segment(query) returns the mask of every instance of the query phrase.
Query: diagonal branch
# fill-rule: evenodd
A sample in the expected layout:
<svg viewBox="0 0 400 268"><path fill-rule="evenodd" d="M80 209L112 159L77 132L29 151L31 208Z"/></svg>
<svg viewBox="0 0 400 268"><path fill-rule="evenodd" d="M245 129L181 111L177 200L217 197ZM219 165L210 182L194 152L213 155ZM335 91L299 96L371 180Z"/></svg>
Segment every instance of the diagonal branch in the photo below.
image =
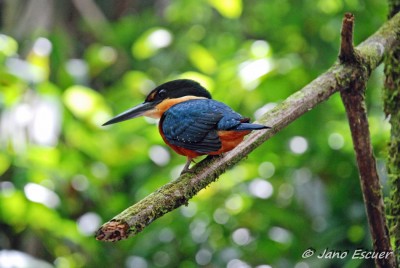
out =
<svg viewBox="0 0 400 268"><path fill-rule="evenodd" d="M134 236L159 217L185 204L202 189L217 179L219 175L236 164L264 142L280 131L290 123L320 103L326 100L333 94L343 88L347 88L354 79L352 75L355 69L354 67L335 63L331 68L302 89L293 94L262 117L259 121L264 124L272 127L272 129L260 131L253 133L236 148L222 157L204 160L195 166L193 174L184 174L174 181L163 186L148 196L119 214L101 227L96 233L96 239L104 241L116 241ZM387 22L373 35L357 47L365 68L369 73L378 66L387 52L391 50L400 29L400 14Z"/></svg>
<svg viewBox="0 0 400 268"><path fill-rule="evenodd" d="M391 249L389 233L386 223L385 212L385 208L382 196L382 192L370 138L369 127L365 102L365 95L366 83L369 75L368 71L363 68L362 63L358 61L356 51L353 47L353 35L352 31L354 22L354 16L348 12L343 20L340 59L343 64L350 64L355 67L354 78L349 87L343 88L340 92L341 97L345 107L349 123L360 176L360 181L374 248L374 252L381 252L388 253L385 258L376 258L375 263L377 267L396 267L396 260Z"/></svg>

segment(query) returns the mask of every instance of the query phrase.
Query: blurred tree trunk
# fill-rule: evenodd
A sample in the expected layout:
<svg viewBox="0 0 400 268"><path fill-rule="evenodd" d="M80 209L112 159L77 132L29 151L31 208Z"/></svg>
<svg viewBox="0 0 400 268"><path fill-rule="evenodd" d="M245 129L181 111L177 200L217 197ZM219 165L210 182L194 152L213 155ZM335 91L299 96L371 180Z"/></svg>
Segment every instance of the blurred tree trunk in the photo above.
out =
<svg viewBox="0 0 400 268"><path fill-rule="evenodd" d="M1 8L7 10L3 12L2 25L2 30L6 33L22 41L25 38L29 38L32 33L37 34L41 34L44 32L48 32L54 23L54 1L48 0L37 0L33 1L17 0L7 0L2 4Z"/></svg>
<svg viewBox="0 0 400 268"><path fill-rule="evenodd" d="M394 48L394 49L389 52L385 59L385 75L386 75L384 92L384 108L385 114L389 117L389 121L391 125L391 135L389 145L387 168L389 177L390 193L388 200L388 209L387 216L390 234L392 241L392 246L399 264L400 262L400 64L400 43L398 40ZM400 9L400 0L394 0L389 2L389 18L393 17Z"/></svg>

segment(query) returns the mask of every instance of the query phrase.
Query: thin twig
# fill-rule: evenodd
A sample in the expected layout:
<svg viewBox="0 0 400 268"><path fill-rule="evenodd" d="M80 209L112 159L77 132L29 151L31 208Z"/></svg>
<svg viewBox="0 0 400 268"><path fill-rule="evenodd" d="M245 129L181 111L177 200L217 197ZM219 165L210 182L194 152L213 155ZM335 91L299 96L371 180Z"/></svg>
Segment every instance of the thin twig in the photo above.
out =
<svg viewBox="0 0 400 268"><path fill-rule="evenodd" d="M274 127L269 130L252 133L246 140L233 150L222 157L204 160L195 166L193 174L185 174L169 184L163 186L136 204L128 208L101 227L96 233L96 239L104 241L116 241L134 236L159 217L188 202L188 200L216 179L227 169L232 167L264 142L302 115L320 103L326 100L341 88L347 88L355 78L351 76L355 67L336 64L333 67L299 91L295 93L273 109L265 114L259 121L263 124ZM397 37L396 33L400 27L400 15L387 22L373 35L357 47L366 69L371 70L376 68L382 60L384 55L391 49Z"/></svg>
<svg viewBox="0 0 400 268"><path fill-rule="evenodd" d="M342 22L341 39L342 40L340 49L339 58L340 62L342 63L357 62L356 52L355 52L353 44L353 35L354 15L351 13L346 13L344 17Z"/></svg>
<svg viewBox="0 0 400 268"><path fill-rule="evenodd" d="M374 248L374 252L382 252L389 253L383 258L375 258L375 264L379 267L396 267L396 260L390 245L390 240L385 215L385 210L379 178L376 167L376 163L371 144L369 128L364 98L367 80L369 76L369 72L357 61L354 48L353 47L352 32L347 29L353 29L354 17L347 12L343 21L342 30L341 50L340 55L342 56L341 61L344 64L353 64L357 62L358 66L355 67L352 81L348 87L343 88L340 92L341 97L345 107L349 123L360 176L360 181Z"/></svg>

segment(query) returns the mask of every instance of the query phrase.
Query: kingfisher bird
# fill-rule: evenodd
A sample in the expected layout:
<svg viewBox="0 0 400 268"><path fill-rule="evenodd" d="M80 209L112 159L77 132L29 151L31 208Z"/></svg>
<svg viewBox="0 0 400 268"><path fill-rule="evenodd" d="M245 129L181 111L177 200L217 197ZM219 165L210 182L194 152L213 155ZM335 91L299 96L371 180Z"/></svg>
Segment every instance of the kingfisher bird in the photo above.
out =
<svg viewBox="0 0 400 268"><path fill-rule="evenodd" d="M182 174L189 171L189 167L194 158L204 155L220 155L233 149L243 140L246 135L255 130L266 129L270 127L258 124L250 123L250 119L242 116L223 103L212 99L211 94L197 82L189 79L179 79L164 83L151 91L146 98L144 102L120 114L103 124L103 126L116 123L141 116L145 116L157 119L159 119L159 131L165 143L169 146L177 153L187 157L187 161L181 173Z"/></svg>

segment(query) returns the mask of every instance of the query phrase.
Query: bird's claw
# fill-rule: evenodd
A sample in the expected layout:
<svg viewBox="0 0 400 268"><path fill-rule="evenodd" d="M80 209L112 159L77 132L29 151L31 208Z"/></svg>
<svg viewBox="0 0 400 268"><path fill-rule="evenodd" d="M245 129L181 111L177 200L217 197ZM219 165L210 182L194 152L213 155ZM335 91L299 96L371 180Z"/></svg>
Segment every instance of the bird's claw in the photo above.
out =
<svg viewBox="0 0 400 268"><path fill-rule="evenodd" d="M180 174L181 176L185 174L192 174L195 172L191 169L186 169L182 170Z"/></svg>

